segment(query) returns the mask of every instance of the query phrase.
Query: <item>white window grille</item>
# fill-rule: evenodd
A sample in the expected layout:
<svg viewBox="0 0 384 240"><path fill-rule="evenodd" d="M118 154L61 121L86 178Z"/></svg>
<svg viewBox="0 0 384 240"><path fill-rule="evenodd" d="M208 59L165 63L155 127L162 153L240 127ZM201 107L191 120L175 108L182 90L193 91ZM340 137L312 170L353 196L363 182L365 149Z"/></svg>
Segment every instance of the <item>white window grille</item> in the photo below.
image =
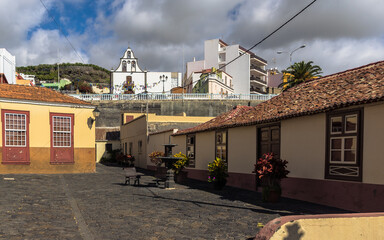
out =
<svg viewBox="0 0 384 240"><path fill-rule="evenodd" d="M71 135L72 131L71 122L71 117L59 116L53 116L53 147L71 147Z"/></svg>
<svg viewBox="0 0 384 240"><path fill-rule="evenodd" d="M10 147L26 147L26 139L27 135L26 122L27 117L26 114L6 113L5 114L5 146Z"/></svg>

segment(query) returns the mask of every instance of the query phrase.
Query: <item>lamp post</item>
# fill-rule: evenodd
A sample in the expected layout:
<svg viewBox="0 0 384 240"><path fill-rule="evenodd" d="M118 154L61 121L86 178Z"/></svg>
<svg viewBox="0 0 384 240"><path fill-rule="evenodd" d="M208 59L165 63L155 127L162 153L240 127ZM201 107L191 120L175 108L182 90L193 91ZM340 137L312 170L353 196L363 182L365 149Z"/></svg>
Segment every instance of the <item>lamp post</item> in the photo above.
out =
<svg viewBox="0 0 384 240"><path fill-rule="evenodd" d="M144 76L145 88L145 94L149 93L147 91L147 71L145 68L144 72Z"/></svg>
<svg viewBox="0 0 384 240"><path fill-rule="evenodd" d="M286 51L278 51L277 54L288 53L289 53L290 57L290 65L292 65L292 54L296 51L302 48L304 48L307 46L304 44L299 47L290 52Z"/></svg>
<svg viewBox="0 0 384 240"><path fill-rule="evenodd" d="M163 82L163 95L165 93L164 84L165 80L166 82L168 78L168 76L163 75L161 76L160 77L160 81Z"/></svg>

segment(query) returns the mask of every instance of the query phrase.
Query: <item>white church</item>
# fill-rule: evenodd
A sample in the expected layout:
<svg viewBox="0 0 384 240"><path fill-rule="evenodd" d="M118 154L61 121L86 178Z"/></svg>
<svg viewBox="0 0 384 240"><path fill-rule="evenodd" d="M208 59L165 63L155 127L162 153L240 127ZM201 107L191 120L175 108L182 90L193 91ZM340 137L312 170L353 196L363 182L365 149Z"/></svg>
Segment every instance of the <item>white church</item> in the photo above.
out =
<svg viewBox="0 0 384 240"><path fill-rule="evenodd" d="M171 89L178 86L181 82L181 73L177 72L152 72L144 70L139 66L138 61L134 54L132 50L128 47L123 56L120 60L119 66L114 70L112 70L112 81L113 93L118 94L134 94L143 93L146 91L149 93L170 93Z"/></svg>

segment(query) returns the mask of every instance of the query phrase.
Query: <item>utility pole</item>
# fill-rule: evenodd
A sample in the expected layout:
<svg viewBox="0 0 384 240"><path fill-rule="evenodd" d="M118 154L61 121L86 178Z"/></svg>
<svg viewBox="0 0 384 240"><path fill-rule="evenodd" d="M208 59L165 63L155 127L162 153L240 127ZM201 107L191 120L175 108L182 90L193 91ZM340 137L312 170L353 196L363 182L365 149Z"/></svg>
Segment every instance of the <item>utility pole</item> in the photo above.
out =
<svg viewBox="0 0 384 240"><path fill-rule="evenodd" d="M58 50L58 57L57 70L58 71L57 75L58 81L57 79L58 84L60 82L59 73L59 60L60 62L59 53L59 48Z"/></svg>
<svg viewBox="0 0 384 240"><path fill-rule="evenodd" d="M144 72L144 76L145 90L145 94L149 93L147 91L147 71L145 68Z"/></svg>

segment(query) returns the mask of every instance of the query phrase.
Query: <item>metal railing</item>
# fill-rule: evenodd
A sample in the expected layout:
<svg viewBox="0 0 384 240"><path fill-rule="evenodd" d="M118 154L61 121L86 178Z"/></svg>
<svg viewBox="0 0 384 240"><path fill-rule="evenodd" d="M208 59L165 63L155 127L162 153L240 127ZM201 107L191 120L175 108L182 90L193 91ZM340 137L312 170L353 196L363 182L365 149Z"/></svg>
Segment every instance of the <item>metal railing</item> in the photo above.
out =
<svg viewBox="0 0 384 240"><path fill-rule="evenodd" d="M267 71L258 66L254 65L251 65L251 69L254 69L266 74L267 74Z"/></svg>
<svg viewBox="0 0 384 240"><path fill-rule="evenodd" d="M186 94L178 93L164 93L166 94L158 93L150 93L146 94L67 94L73 97L86 101L106 101L129 100L183 100L255 100L266 101L277 95L273 94L220 94L198 93L184 93Z"/></svg>
<svg viewBox="0 0 384 240"><path fill-rule="evenodd" d="M262 79L259 77L254 77L252 76L250 77L251 83L256 82L263 83L261 84L266 84L266 81Z"/></svg>

